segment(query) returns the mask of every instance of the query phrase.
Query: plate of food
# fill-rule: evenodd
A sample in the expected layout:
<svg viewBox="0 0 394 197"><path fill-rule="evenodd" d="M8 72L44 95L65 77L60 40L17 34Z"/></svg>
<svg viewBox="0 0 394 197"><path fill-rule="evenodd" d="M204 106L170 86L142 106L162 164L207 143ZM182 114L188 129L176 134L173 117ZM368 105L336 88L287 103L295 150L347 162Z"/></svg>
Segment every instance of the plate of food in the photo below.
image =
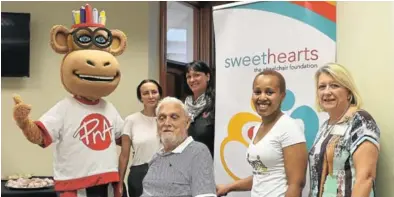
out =
<svg viewBox="0 0 394 197"><path fill-rule="evenodd" d="M5 187L9 189L20 190L28 190L41 189L45 189L53 187L54 183L54 180L50 178L40 178L36 177L24 178L21 177L17 179L10 179L5 183Z"/></svg>

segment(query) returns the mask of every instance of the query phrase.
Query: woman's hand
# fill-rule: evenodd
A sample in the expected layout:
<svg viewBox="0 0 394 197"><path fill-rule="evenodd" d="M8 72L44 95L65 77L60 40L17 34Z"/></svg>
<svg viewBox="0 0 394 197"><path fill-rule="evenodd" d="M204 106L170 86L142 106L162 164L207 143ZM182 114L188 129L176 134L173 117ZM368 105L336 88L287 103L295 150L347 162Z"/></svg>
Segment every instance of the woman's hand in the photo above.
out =
<svg viewBox="0 0 394 197"><path fill-rule="evenodd" d="M369 141L364 141L357 149L353 155L354 164L356 173L356 177L354 186L352 190L352 197L365 196L369 196L373 186L373 183L376 177L376 169L379 155L379 151L376 145Z"/></svg>
<svg viewBox="0 0 394 197"><path fill-rule="evenodd" d="M225 184L220 184L216 185L217 196L226 196L229 192L244 191L249 191L252 189L253 181L253 176L250 176L243 179L236 180L235 182L229 184L223 185Z"/></svg>
<svg viewBox="0 0 394 197"><path fill-rule="evenodd" d="M306 143L299 143L287 147L283 149L284 161L286 177L287 177L288 187L286 192L285 197L300 197L305 184L307 164L307 160L308 160Z"/></svg>
<svg viewBox="0 0 394 197"><path fill-rule="evenodd" d="M122 135L121 140L122 144L121 145L121 152L119 156L119 175L121 183L123 183L125 175L129 160L131 144L131 140L129 136L127 135ZM122 185L122 191L123 189L123 184Z"/></svg>
<svg viewBox="0 0 394 197"><path fill-rule="evenodd" d="M226 196L230 191L230 186L228 185L222 184L218 184L216 187L216 192L218 197L221 196Z"/></svg>
<svg viewBox="0 0 394 197"><path fill-rule="evenodd" d="M120 184L119 182L118 186L119 188L118 189L120 196L121 197L123 196L123 184ZM122 180L122 182L123 182L123 181Z"/></svg>

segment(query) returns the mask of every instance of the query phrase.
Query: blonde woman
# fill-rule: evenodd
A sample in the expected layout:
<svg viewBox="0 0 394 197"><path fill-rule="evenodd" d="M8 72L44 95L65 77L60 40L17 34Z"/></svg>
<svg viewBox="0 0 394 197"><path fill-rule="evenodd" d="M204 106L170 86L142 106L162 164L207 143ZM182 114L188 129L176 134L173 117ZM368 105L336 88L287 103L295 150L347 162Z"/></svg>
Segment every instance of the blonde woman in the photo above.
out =
<svg viewBox="0 0 394 197"><path fill-rule="evenodd" d="M316 138L313 146L309 154L310 170L311 179L310 184L311 188L310 193L310 197L365 197L374 196L375 192L375 188L376 168L378 159L380 131L373 117L366 111L362 109L362 100L350 74L343 66L333 63L329 63L318 70L315 75L316 85L316 96L317 110L327 112L330 118L323 123Z"/></svg>

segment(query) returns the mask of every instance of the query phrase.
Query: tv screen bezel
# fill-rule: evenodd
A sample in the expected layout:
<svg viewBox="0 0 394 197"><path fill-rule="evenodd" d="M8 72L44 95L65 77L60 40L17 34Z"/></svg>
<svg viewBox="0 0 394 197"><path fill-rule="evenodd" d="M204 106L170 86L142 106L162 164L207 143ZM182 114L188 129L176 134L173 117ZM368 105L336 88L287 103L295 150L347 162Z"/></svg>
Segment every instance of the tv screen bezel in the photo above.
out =
<svg viewBox="0 0 394 197"><path fill-rule="evenodd" d="M30 77L30 69L31 43L31 13L23 12L4 12L2 11L1 13L3 17L3 14L8 15L12 15L16 16L23 15L28 17L28 24L29 26L27 31L28 31L28 53L28 57L27 66L24 70L23 68L23 72L19 73L10 73L1 71L1 76L2 78L9 77ZM4 44L2 40L2 48Z"/></svg>

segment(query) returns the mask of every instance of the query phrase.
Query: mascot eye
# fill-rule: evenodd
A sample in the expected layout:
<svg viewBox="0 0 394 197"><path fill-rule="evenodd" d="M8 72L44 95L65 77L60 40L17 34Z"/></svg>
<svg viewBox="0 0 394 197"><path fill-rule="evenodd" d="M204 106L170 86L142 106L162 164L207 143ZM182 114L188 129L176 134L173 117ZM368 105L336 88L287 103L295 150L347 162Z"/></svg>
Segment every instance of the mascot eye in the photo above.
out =
<svg viewBox="0 0 394 197"><path fill-rule="evenodd" d="M91 42L91 37L88 35L82 35L78 37L78 41L85 44Z"/></svg>
<svg viewBox="0 0 394 197"><path fill-rule="evenodd" d="M103 37L105 36L100 35L98 36L96 36L95 39L96 43L101 44L101 45L106 44L107 40L108 42L107 38Z"/></svg>

